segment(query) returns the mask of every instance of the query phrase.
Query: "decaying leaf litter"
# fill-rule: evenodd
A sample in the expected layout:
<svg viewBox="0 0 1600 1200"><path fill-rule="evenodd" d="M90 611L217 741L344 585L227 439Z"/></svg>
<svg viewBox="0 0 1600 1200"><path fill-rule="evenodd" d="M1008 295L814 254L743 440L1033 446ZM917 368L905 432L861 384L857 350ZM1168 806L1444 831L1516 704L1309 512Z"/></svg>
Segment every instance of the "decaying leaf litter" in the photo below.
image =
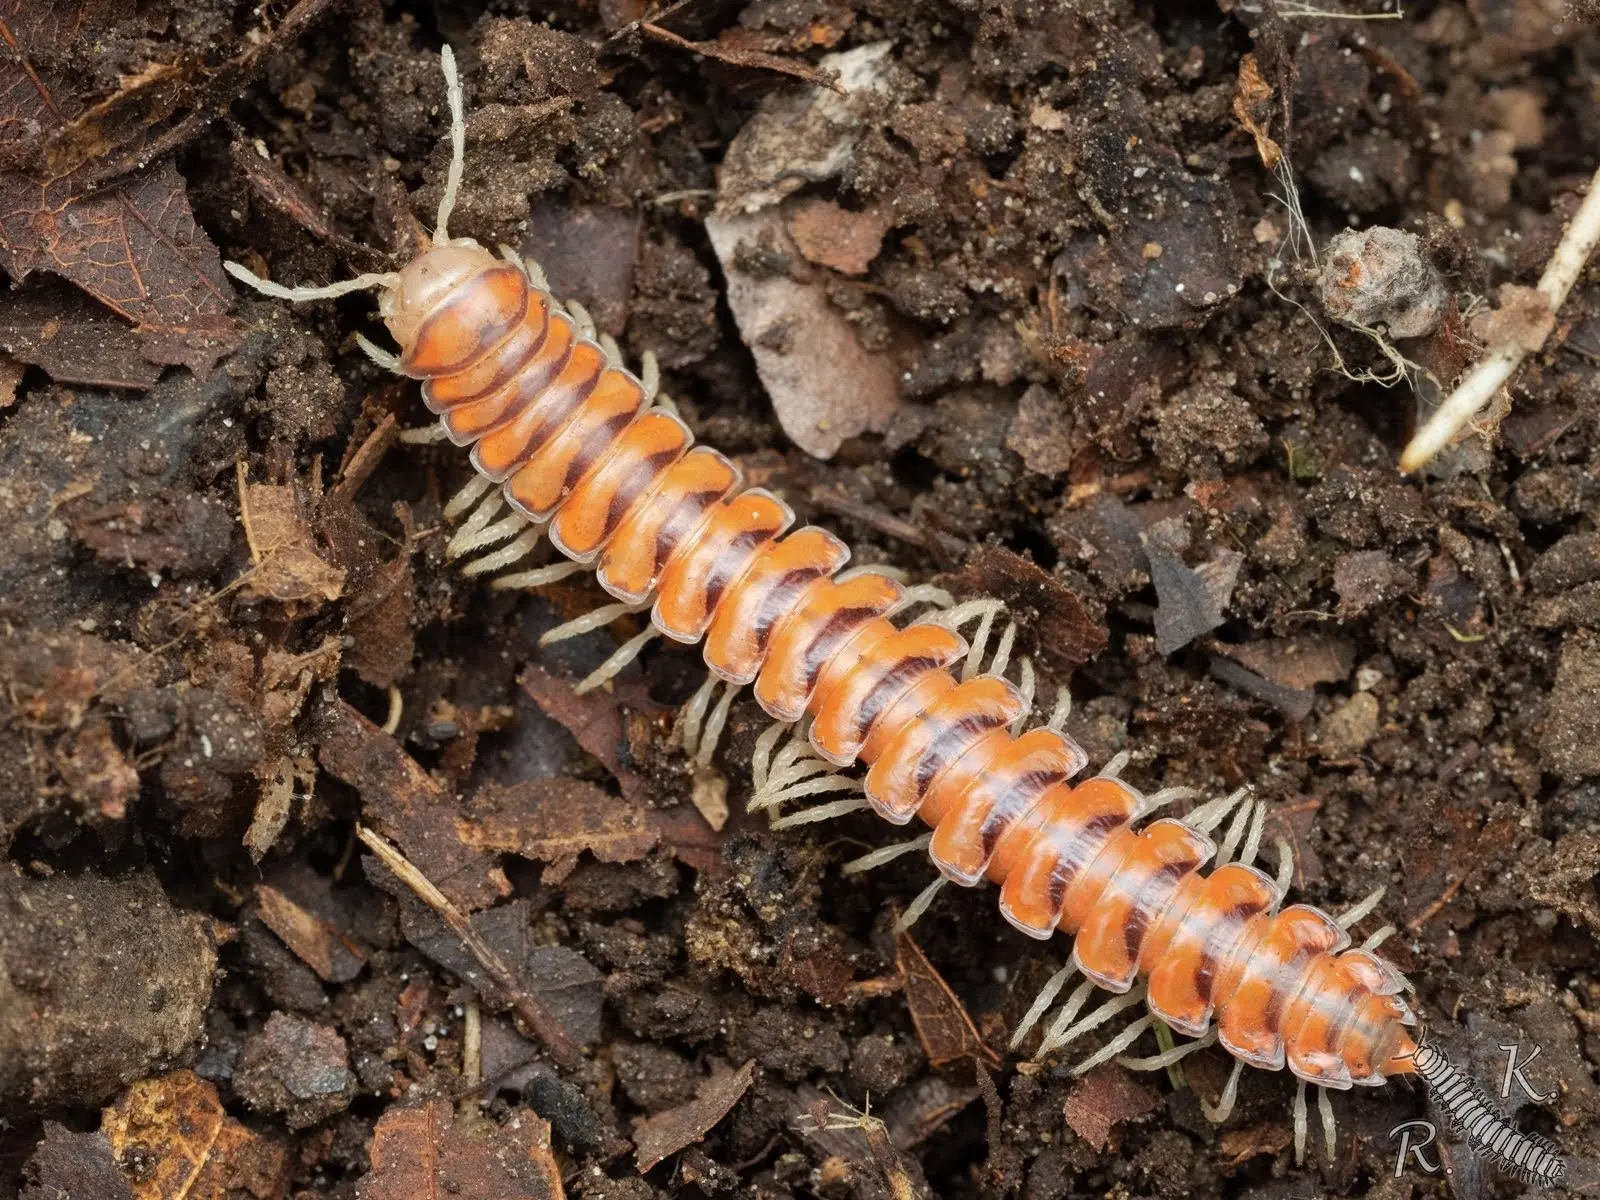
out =
<svg viewBox="0 0 1600 1200"><path fill-rule="evenodd" d="M13 2L1 7L0 246L14 288L0 313L0 678L0 832L8 847L0 941L5 1171L25 1195L646 1195L671 1189L876 1196L1372 1190L1390 1163L1386 1131L1421 1108L1399 1088L1342 1102L1339 1161L1291 1165L1285 1079L1251 1073L1236 1118L1219 1133L1199 1113L1225 1080L1221 1056L1191 1056L1179 1078L1015 1070L994 1055L1066 948L1011 934L982 893L946 895L897 947L889 927L928 875L914 858L847 880L837 864L886 839L870 818L775 836L740 812L760 712L738 704L717 764L731 809L723 824L672 738L673 710L699 682L691 655L650 654L607 694L570 694L615 643L606 632L541 651L538 633L598 603L580 578L532 600L471 585L444 562L440 506L465 475L455 455L396 437L424 420L414 392L373 370L351 339L376 327L357 301L295 309L233 295L217 267L226 255L288 282L323 282L408 256L440 193L440 39L461 54L469 93L468 174L455 232L523 246L634 355L653 349L693 429L858 552L1012 604L1029 653L1079 700L1070 728L1098 762L1127 747L1140 785L1254 786L1297 855L1300 893L1336 908L1387 882L1392 951L1435 1019L1482 1052L1515 1040L1544 1047L1530 1074L1560 1094L1520 1117L1592 1157L1593 840L1600 652L1595 290L1584 276L1553 321L1524 304L1595 166L1594 26L1542 0L1407 5L1402 19L1355 22L1289 5L789 4L428 9L300 3L242 19L232 7ZM1471 437L1420 478L1394 469L1413 423L1492 338L1549 333ZM395 850L446 905L378 863L373 839ZM580 1051L560 1066L540 1041L538 1012ZM1366 271L1407 296L1353 308ZM1468 1188L1408 1176L1409 1194Z"/></svg>

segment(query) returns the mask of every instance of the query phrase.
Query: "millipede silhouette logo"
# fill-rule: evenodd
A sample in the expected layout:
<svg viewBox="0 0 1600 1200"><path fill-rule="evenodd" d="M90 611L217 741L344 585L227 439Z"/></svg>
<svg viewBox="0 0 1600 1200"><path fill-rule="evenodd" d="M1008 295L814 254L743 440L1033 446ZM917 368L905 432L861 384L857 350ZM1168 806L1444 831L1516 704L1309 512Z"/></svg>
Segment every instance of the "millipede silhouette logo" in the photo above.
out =
<svg viewBox="0 0 1600 1200"><path fill-rule="evenodd" d="M464 168L463 98L452 53L444 49L454 151L431 245L401 270L319 287L281 287L229 262L231 274L265 295L305 302L373 288L399 355L361 342L379 364L422 382L423 398L451 442L470 447L474 478L445 508L456 529L447 552L499 587L536 588L587 568L616 602L549 632L547 642L591 630L650 605L650 624L578 686L587 691L613 676L657 636L702 644L710 675L683 715L685 749L708 765L736 690L748 684L774 723L755 746L752 804L784 828L869 807L895 826L919 819L932 833L867 855L846 869L863 870L924 847L941 873L902 919L915 920L944 882L996 884L1003 918L1032 937L1073 936L1071 963L1048 982L1011 1041L1017 1049L1073 979L1079 982L1046 1025L1034 1058L1053 1055L1132 1008L1145 1011L1072 1069L1079 1073L1114 1058L1135 1069L1161 1069L1212 1043L1236 1060L1211 1120L1229 1117L1244 1066L1290 1071L1299 1079L1294 1118L1297 1155L1307 1139L1306 1085L1314 1085L1330 1158L1336 1130L1328 1092L1417 1076L1469 1145L1532 1183L1560 1183L1566 1166L1545 1140L1517 1131L1437 1047L1418 1036L1406 978L1374 953L1392 927L1353 947L1350 929L1375 909L1381 890L1337 918L1306 904L1283 905L1292 867L1282 842L1274 877L1257 867L1266 809L1243 791L1199 805L1182 818L1143 819L1192 793L1177 788L1145 797L1118 777L1126 756L1076 785L1087 756L1062 730L1069 710L1066 690L1045 722L1029 727L1036 678L1026 658L1009 681L1015 633L995 600L953 603L947 594L870 569L845 572L847 546L820 527L786 533L794 515L778 497L742 487L738 468L719 452L699 445L659 391L652 362L635 377L581 309L555 301L536 266L446 232ZM1143 1059L1124 1055L1157 1021L1192 1040ZM545 534L568 562L514 572ZM929 614L901 626L893 619L914 609ZM1114 996L1084 1014L1097 988ZM795 802L837 796L783 815ZM842 771L866 763L864 781Z"/></svg>

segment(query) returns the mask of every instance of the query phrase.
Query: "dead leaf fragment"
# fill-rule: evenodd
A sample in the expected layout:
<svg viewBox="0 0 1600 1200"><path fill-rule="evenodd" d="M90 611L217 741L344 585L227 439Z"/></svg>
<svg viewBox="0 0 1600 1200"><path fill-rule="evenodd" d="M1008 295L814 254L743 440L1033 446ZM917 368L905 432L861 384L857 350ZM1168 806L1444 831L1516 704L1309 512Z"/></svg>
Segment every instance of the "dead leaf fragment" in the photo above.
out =
<svg viewBox="0 0 1600 1200"><path fill-rule="evenodd" d="M647 1172L666 1158L692 1144L700 1142L709 1131L728 1114L750 1086L754 1078L755 1062L750 1060L737 1070L718 1069L699 1087L694 1100L639 1121L634 1128L637 1167L640 1172Z"/></svg>
<svg viewBox="0 0 1600 1200"><path fill-rule="evenodd" d="M1136 1081L1125 1068L1112 1064L1106 1064L1089 1073L1067 1097L1064 1107L1066 1123L1097 1151L1103 1151L1109 1142L1111 1130L1117 1125L1153 1112L1160 1102L1156 1093Z"/></svg>
<svg viewBox="0 0 1600 1200"><path fill-rule="evenodd" d="M522 689L546 715L566 728L583 749L603 763L617 780L625 798L633 803L645 799L645 779L624 762L626 743L617 697L600 689L578 696L572 684L551 675L536 664L530 664L517 681Z"/></svg>
<svg viewBox="0 0 1600 1200"><path fill-rule="evenodd" d="M881 250L889 225L888 219L880 210L854 211L845 209L833 201L817 198L802 200L796 198L784 206L787 229L800 253L809 261L849 275L863 275Z"/></svg>
<svg viewBox="0 0 1600 1200"><path fill-rule="evenodd" d="M1218 647L1226 655L1242 665L1285 687L1306 690L1320 684L1338 683L1348 679L1355 662L1355 646L1347 640L1329 636L1305 635L1296 637L1262 639L1248 643Z"/></svg>
<svg viewBox="0 0 1600 1200"><path fill-rule="evenodd" d="M1000 1065L1000 1057L983 1042L965 1008L906 931L896 934L896 962L904 980L905 999L914 1025L930 1065L938 1067L969 1055L996 1070Z"/></svg>
<svg viewBox="0 0 1600 1200"><path fill-rule="evenodd" d="M579 855L587 850L602 862L621 863L637 861L657 845L660 833L649 824L646 811L622 797L614 797L592 783L574 779L525 780L508 788L489 781L473 796L465 812L455 820L461 843L492 853L510 853L551 864L543 880L548 884L558 883L575 868Z"/></svg>
<svg viewBox="0 0 1600 1200"><path fill-rule="evenodd" d="M335 983L349 982L358 975L367 961L367 952L357 941L344 935L330 923L309 912L276 888L261 883L255 890L256 916L323 980Z"/></svg>
<svg viewBox="0 0 1600 1200"><path fill-rule="evenodd" d="M284 1146L252 1132L225 1112L214 1086L186 1069L136 1082L120 1100L103 1111L102 1129L119 1164L132 1182L133 1200L235 1200L240 1194L263 1200L281 1197L286 1180L287 1152Z"/></svg>
<svg viewBox="0 0 1600 1200"><path fill-rule="evenodd" d="M939 581L961 596L989 596L1004 602L1009 618L1017 623L1019 652L1030 654L1052 674L1063 679L1106 647L1110 636L1104 624L1076 592L1026 558L1002 547L985 547L974 552L960 571Z"/></svg>
<svg viewBox="0 0 1600 1200"><path fill-rule="evenodd" d="M285 602L302 601L320 603L337 599L342 593L347 572L326 562L319 554L297 490L293 485L244 484L241 464L241 516L255 567L244 580L241 589L245 594Z"/></svg>
<svg viewBox="0 0 1600 1200"><path fill-rule="evenodd" d="M1258 155L1267 170L1275 170L1282 156L1281 146L1268 135L1272 118L1271 106L1274 93L1261 74L1257 57L1252 53L1246 53L1241 57L1232 108L1234 115L1254 139Z"/></svg>
<svg viewBox="0 0 1600 1200"><path fill-rule="evenodd" d="M746 253L792 257L799 253L784 227L782 212L768 211L744 216L709 216L706 230L727 279L727 299L744 342L751 350L759 375L786 434L807 453L823 459L831 457L845 440L867 431L882 431L899 406L898 372L887 355L867 351L848 321L833 307L821 283L801 283L785 274L751 271L744 266Z"/></svg>
<svg viewBox="0 0 1600 1200"><path fill-rule="evenodd" d="M421 1200L425 1197L456 1197L460 1200L562 1200L564 1192L558 1167L551 1152L549 1124L528 1109L516 1108L503 1126L484 1120L457 1119L448 1100L439 1099L417 1107L392 1107L377 1121L369 1147L370 1171L356 1183L357 1200Z"/></svg>

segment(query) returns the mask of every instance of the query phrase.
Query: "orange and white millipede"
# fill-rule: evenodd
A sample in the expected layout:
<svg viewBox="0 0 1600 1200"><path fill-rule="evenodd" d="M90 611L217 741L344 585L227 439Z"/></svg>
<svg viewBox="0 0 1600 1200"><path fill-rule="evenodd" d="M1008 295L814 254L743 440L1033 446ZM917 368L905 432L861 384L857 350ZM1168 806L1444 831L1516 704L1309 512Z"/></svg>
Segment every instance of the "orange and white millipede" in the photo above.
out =
<svg viewBox="0 0 1600 1200"><path fill-rule="evenodd" d="M1236 1062L1211 1119L1229 1116L1243 1066L1290 1070L1300 1081L1294 1113L1297 1152L1307 1129L1306 1084L1315 1085L1330 1156L1335 1128L1327 1093L1416 1075L1472 1146L1532 1183L1559 1183L1566 1164L1543 1139L1514 1129L1432 1044L1420 1044L1405 978L1373 952L1392 927L1353 947L1349 929L1375 907L1379 893L1338 918L1304 904L1283 905L1291 870L1281 842L1275 878L1256 866L1266 809L1241 792L1198 806L1185 817L1141 821L1187 792L1143 796L1118 777L1122 761L1078 783L1087 756L1064 732L1066 692L1047 721L1030 728L1034 673L1020 660L1018 685L1006 679L1015 628L1005 628L988 654L1001 606L988 600L954 604L935 588L909 587L880 570L845 571L848 547L819 527L789 531L794 515L776 495L742 487L738 468L714 449L693 445L690 430L657 394L652 365L635 377L580 309L555 302L536 267L446 233L465 154L461 92L451 51L444 49L454 151L431 245L401 270L324 287L284 288L229 262L232 275L269 296L307 301L373 288L399 356L362 341L372 358L421 384L445 438L470 449L474 478L445 510L459 525L448 552L502 587L536 587L587 567L616 602L546 634L547 641L600 627L622 613L650 609L650 625L579 686L586 691L614 675L656 635L702 646L710 676L682 720L686 749L707 765L735 691L747 684L775 723L756 744L752 804L786 827L868 807L896 826L919 820L931 833L869 855L846 868L859 871L924 846L941 874L906 913L914 921L943 882L995 884L1003 917L1033 938L1073 937L1072 961L1048 983L1012 1040L1018 1046L1075 976L1081 980L1047 1025L1035 1057L1051 1055L1136 1005L1145 1010L1074 1071L1120 1057L1157 1022L1193 1040L1124 1065L1157 1070L1214 1043ZM552 567L510 572L545 535L567 561ZM827 794L838 797L780 817L783 807ZM893 618L916 607L930 614L901 626ZM1097 988L1113 998L1081 1016ZM865 763L864 779L843 771Z"/></svg>

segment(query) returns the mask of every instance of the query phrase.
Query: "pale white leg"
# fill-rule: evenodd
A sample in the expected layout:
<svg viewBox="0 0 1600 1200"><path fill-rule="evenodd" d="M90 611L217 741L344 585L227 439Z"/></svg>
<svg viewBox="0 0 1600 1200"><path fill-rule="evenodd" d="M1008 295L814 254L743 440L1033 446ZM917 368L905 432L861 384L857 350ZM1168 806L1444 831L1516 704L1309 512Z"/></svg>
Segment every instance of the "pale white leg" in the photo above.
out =
<svg viewBox="0 0 1600 1200"><path fill-rule="evenodd" d="M1002 634L993 658L990 663L987 673L1002 678L1009 663L1017 634L1017 626L1013 623L1008 623Z"/></svg>
<svg viewBox="0 0 1600 1200"><path fill-rule="evenodd" d="M948 610L954 600L947 591L931 584L920 584L906 589L896 603L885 613L886 617L892 618L920 604L927 604L939 610ZM864 566L858 570L872 570L895 577L890 571L874 566ZM946 624L941 617L948 614L941 612L941 616L930 619L929 623Z"/></svg>
<svg viewBox="0 0 1600 1200"><path fill-rule="evenodd" d="M359 332L355 335L358 346L371 360L384 369L395 374L403 374L400 357L392 352L382 349ZM442 436L442 426L440 430Z"/></svg>
<svg viewBox="0 0 1600 1200"><path fill-rule="evenodd" d="M419 445L432 445L448 440L448 432L440 422L425 426L407 429L400 432L397 439L404 444Z"/></svg>
<svg viewBox="0 0 1600 1200"><path fill-rule="evenodd" d="M1194 810L1183 819L1183 823L1201 832L1209 833L1222 823L1240 802L1244 800L1248 793L1248 788L1241 788L1233 793L1210 801Z"/></svg>
<svg viewBox="0 0 1600 1200"><path fill-rule="evenodd" d="M1081 1019L1057 1038L1051 1038L1051 1049L1057 1049L1072 1042L1084 1034L1098 1027L1125 1010L1143 1002L1145 998L1145 987L1141 984L1128 992L1114 997Z"/></svg>
<svg viewBox="0 0 1600 1200"><path fill-rule="evenodd" d="M1073 701L1070 691L1067 687L1061 687L1058 692L1056 703L1049 719L1046 723L1046 728L1059 732L1063 729L1071 713Z"/></svg>
<svg viewBox="0 0 1600 1200"><path fill-rule="evenodd" d="M1138 1058L1125 1056L1117 1059L1118 1063L1128 1069L1142 1072L1162 1070L1178 1062L1198 1050L1214 1044L1216 1040L1215 1026L1200 1038L1148 1057Z"/></svg>
<svg viewBox="0 0 1600 1200"><path fill-rule="evenodd" d="M1172 803L1182 800L1193 798L1200 794L1193 789L1180 785L1162 789L1144 799L1132 820L1136 822Z"/></svg>
<svg viewBox="0 0 1600 1200"><path fill-rule="evenodd" d="M1238 1087L1244 1064L1242 1060L1235 1060L1234 1066L1217 1104L1213 1107L1202 1097L1198 1097L1204 1115L1212 1124L1221 1124L1227 1120L1235 1107Z"/></svg>
<svg viewBox="0 0 1600 1200"><path fill-rule="evenodd" d="M465 130L463 94L452 48L446 43L441 52L441 63L446 83L446 94L451 120L451 154L445 187L438 210L434 235L435 242L442 243L448 241L447 224L459 193L464 171L464 152Z"/></svg>
<svg viewBox="0 0 1600 1200"><path fill-rule="evenodd" d="M661 379L659 361L653 351L646 350L641 357L639 378L644 391L646 406L654 403L660 391L660 383Z"/></svg>
<svg viewBox="0 0 1600 1200"><path fill-rule="evenodd" d="M573 638L603 627L625 614L639 611L641 606L618 602L614 604L604 606L553 628L539 637L538 645L544 647Z"/></svg>
<svg viewBox="0 0 1600 1200"><path fill-rule="evenodd" d="M586 308L577 301L570 300L564 302L564 306L574 322L581 336L591 341L597 341L598 330L595 321Z"/></svg>
<svg viewBox="0 0 1600 1200"><path fill-rule="evenodd" d="M1397 928L1392 925L1385 925L1368 937L1361 945L1360 949L1373 952L1397 932Z"/></svg>
<svg viewBox="0 0 1600 1200"><path fill-rule="evenodd" d="M1332 1165L1335 1161L1337 1141L1336 1122L1328 1088L1318 1087L1317 1092L1319 1109L1328 1164Z"/></svg>
<svg viewBox="0 0 1600 1200"><path fill-rule="evenodd" d="M469 533L465 527L454 536L446 547L446 558L452 560L457 559L489 546L513 537L529 527L530 523L520 513L513 513L492 524Z"/></svg>
<svg viewBox="0 0 1600 1200"><path fill-rule="evenodd" d="M860 794L860 781L846 776L834 774L774 790L769 790L761 799L759 806L751 805L754 811L770 809L775 819L784 806L795 801L817 795L842 792L851 792L856 794L851 802L859 807L866 807L867 802ZM806 823L801 821L781 818L773 821L772 828L782 828L786 820L790 823Z"/></svg>
<svg viewBox="0 0 1600 1200"><path fill-rule="evenodd" d="M579 563L563 561L532 570L499 577L491 582L491 588L502 589L536 590L551 585L580 572L584 569Z"/></svg>
<svg viewBox="0 0 1600 1200"><path fill-rule="evenodd" d="M635 660L649 642L660 636L660 632L652 626L624 643L604 662L574 688L575 695L583 695L599 687L613 678L630 663Z"/></svg>
<svg viewBox="0 0 1600 1200"><path fill-rule="evenodd" d="M868 803L862 798L831 802L802 810L772 822L771 829L778 830L819 822L866 809Z"/></svg>
<svg viewBox="0 0 1600 1200"><path fill-rule="evenodd" d="M1009 1044L1010 1050L1015 1051L1033 1027L1049 1008L1065 984L1078 971L1075 961L1070 963L1054 973L1037 995L1013 1034Z"/></svg>
<svg viewBox="0 0 1600 1200"><path fill-rule="evenodd" d="M529 526L508 544L500 549L470 562L462 567L462 574L467 577L496 572L522 559L538 545L543 532L542 527Z"/></svg>
<svg viewBox="0 0 1600 1200"><path fill-rule="evenodd" d="M886 864L908 853L926 849L932 841L932 833L917 838L883 847L844 864L841 868L841 875L848 876L864 873Z"/></svg>
<svg viewBox="0 0 1600 1200"><path fill-rule="evenodd" d="M1238 861L1242 865L1249 866L1253 865L1259 851L1264 829L1266 814L1266 807L1264 803L1258 803L1246 840Z"/></svg>
<svg viewBox="0 0 1600 1200"><path fill-rule="evenodd" d="M596 340L606 355L610 367L617 369L626 369L621 349L614 337L607 333L600 333ZM649 403L648 396L645 402L646 407Z"/></svg>
<svg viewBox="0 0 1600 1200"><path fill-rule="evenodd" d="M1122 772L1131 760L1131 752L1125 750L1119 752L1110 759L1098 774L1097 778L1109 780L1117 780Z"/></svg>
<svg viewBox="0 0 1600 1200"><path fill-rule="evenodd" d="M225 261L222 266L232 276L261 294L277 299L295 302L337 298L358 291L397 286L400 277L393 272L363 274L350 280L319 286L288 287L263 279L236 262Z"/></svg>
<svg viewBox="0 0 1600 1200"><path fill-rule="evenodd" d="M1103 1048L1074 1066L1071 1070L1072 1075L1080 1076L1119 1055L1130 1046L1152 1025L1154 1018L1148 1015L1135 1020Z"/></svg>
<svg viewBox="0 0 1600 1200"><path fill-rule="evenodd" d="M702 768L708 768L714 755L734 698L741 689L740 685L729 683L725 689L723 695L709 716L695 758L697 765Z"/></svg>
<svg viewBox="0 0 1600 1200"><path fill-rule="evenodd" d="M1022 713L1010 727L1011 736L1020 736L1026 721L1031 715L1035 698L1037 681L1031 659L1024 655L1019 661L1019 693L1022 703Z"/></svg>
<svg viewBox="0 0 1600 1200"><path fill-rule="evenodd" d="M718 681L716 677L709 674L682 710L678 729L680 744L685 752L692 757L698 749L702 725Z"/></svg>
<svg viewBox="0 0 1600 1200"><path fill-rule="evenodd" d="M1085 980L1073 993L1048 1028L1040 1045L1031 1058L1036 1062L1042 1060L1067 1041L1066 1032L1089 999L1096 986L1093 981Z"/></svg>
<svg viewBox="0 0 1600 1200"><path fill-rule="evenodd" d="M1377 906L1386 892L1386 885L1379 885L1360 902L1335 919L1340 928L1349 930L1372 912Z"/></svg>
<svg viewBox="0 0 1600 1200"><path fill-rule="evenodd" d="M894 926L894 932L898 934L909 930L931 905L939 893L949 882L947 878L941 875L920 892L905 913Z"/></svg>
<svg viewBox="0 0 1600 1200"><path fill-rule="evenodd" d="M494 485L490 480L481 475L475 473L467 483L447 503L442 513L446 520L453 522L486 495ZM494 504L493 509L481 520L484 524L500 505ZM441 425L432 426L443 435L444 431Z"/></svg>
<svg viewBox="0 0 1600 1200"><path fill-rule="evenodd" d="M999 607L997 602L994 606L984 609L964 663L961 675L961 682L966 682L975 676L978 672Z"/></svg>
<svg viewBox="0 0 1600 1200"><path fill-rule="evenodd" d="M1255 806L1252 801L1241 806L1230 825L1215 860L1215 865L1222 866L1229 862L1244 835L1246 829L1251 820Z"/></svg>
<svg viewBox="0 0 1600 1200"><path fill-rule="evenodd" d="M786 732L793 729L793 723L773 722L758 738L753 750L751 767L753 791L758 792L763 788L767 779L773 751Z"/></svg>
<svg viewBox="0 0 1600 1200"><path fill-rule="evenodd" d="M1275 842L1278 853L1278 867L1275 882L1277 890L1280 896L1286 895L1292 882L1294 867L1293 850L1288 841L1279 837Z"/></svg>
<svg viewBox="0 0 1600 1200"><path fill-rule="evenodd" d="M1294 1161L1297 1166L1303 1164L1308 1130L1308 1118L1306 1098L1306 1082L1302 1079L1296 1079L1297 1088L1293 1107Z"/></svg>

